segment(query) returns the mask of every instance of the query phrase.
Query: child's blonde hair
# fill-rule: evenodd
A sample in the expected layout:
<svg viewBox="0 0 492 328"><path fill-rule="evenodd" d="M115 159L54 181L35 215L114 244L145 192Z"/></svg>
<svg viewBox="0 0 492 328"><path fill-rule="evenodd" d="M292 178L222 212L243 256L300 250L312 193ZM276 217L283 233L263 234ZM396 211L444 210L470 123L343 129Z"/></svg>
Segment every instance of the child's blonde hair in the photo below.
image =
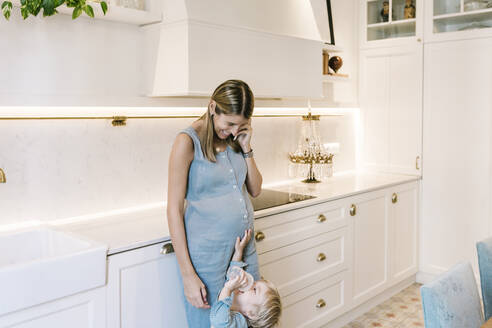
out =
<svg viewBox="0 0 492 328"><path fill-rule="evenodd" d="M282 309L280 296L275 286L270 282L266 280L262 279L258 281L265 283L267 287L265 294L265 299L261 305L259 306L257 314L254 318L247 318L248 327L255 328L266 328L275 327L278 323L281 315Z"/></svg>

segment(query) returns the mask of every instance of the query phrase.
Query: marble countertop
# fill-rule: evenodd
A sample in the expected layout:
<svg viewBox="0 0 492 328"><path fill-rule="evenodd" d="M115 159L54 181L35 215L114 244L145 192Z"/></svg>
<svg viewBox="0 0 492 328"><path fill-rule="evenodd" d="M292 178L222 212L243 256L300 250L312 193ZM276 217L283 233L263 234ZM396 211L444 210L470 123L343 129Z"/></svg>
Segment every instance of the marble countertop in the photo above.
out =
<svg viewBox="0 0 492 328"><path fill-rule="evenodd" d="M114 254L141 247L170 240L165 207L161 206L155 208L83 221L59 225L59 229L81 235L92 240L108 245L108 255ZM281 212L334 200L399 184L419 180L421 177L404 175L361 172L346 172L334 176L321 183L313 184L306 184L296 180L285 181L281 183L267 185L263 188L311 195L317 197L311 199L258 211L255 212L255 219Z"/></svg>

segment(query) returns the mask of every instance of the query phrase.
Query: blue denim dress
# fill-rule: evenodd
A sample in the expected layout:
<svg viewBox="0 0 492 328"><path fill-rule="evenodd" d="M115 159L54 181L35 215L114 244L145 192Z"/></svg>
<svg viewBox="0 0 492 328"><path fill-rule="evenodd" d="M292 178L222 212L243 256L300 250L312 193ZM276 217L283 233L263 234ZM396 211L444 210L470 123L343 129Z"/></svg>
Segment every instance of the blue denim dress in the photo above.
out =
<svg viewBox="0 0 492 328"><path fill-rule="evenodd" d="M253 208L249 198L245 183L247 172L246 162L241 153L236 153L228 146L225 151L217 154L215 163L211 162L204 156L198 136L195 130L190 126L181 132L190 136L194 144L194 158L189 169L186 199L186 207L184 217L187 241L190 258L196 272L207 288L207 299L211 306L216 302L218 294L224 285L226 272L232 257L236 238L243 235L246 229L253 229ZM210 310L194 308L185 298L185 306L189 328L210 328ZM255 280L259 280L258 259L253 238L244 249L243 260L247 265L246 271L253 275Z"/></svg>

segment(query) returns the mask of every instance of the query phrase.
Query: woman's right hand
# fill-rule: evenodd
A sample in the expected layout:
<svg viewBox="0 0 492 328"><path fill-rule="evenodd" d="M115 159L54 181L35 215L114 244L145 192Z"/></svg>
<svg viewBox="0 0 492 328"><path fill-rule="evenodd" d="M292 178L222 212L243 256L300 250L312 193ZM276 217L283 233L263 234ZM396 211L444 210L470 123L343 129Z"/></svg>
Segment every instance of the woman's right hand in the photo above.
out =
<svg viewBox="0 0 492 328"><path fill-rule="evenodd" d="M190 304L197 308L210 308L210 305L208 304L206 287L205 286L196 273L194 273L183 277L184 294Z"/></svg>

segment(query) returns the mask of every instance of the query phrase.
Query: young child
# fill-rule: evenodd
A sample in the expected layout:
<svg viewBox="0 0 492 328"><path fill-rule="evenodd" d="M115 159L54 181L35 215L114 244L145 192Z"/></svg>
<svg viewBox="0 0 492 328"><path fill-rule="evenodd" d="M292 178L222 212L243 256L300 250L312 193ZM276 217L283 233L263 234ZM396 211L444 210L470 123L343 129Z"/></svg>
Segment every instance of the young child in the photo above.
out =
<svg viewBox="0 0 492 328"><path fill-rule="evenodd" d="M248 284L247 274L243 271L241 274L227 281L218 296L218 301L211 307L210 317L212 328L232 328L236 327L241 328L253 327L264 328L274 327L278 323L281 313L281 304L280 297L277 290L273 284L263 279L254 282L249 290L241 291L238 289ZM243 250L251 238L252 231L250 229L245 231L243 238L237 237L235 244L235 251L230 266L235 266L244 267L246 264L242 262Z"/></svg>

